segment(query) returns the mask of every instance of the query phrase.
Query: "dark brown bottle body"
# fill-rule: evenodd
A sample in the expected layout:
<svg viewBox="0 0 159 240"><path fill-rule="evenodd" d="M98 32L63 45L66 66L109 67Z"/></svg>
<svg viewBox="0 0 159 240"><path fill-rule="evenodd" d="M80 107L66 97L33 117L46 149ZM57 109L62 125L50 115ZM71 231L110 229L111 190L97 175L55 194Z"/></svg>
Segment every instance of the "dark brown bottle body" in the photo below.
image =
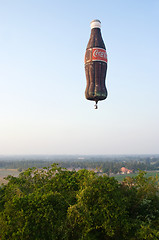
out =
<svg viewBox="0 0 159 240"><path fill-rule="evenodd" d="M98 101L106 99L107 95L107 91L105 83L107 68L107 59L106 48L101 35L101 31L99 27L94 27L91 29L91 33L89 41L86 49L85 58L85 68L86 80L87 84L86 86L85 95L86 99L95 101L97 103ZM100 24L100 20L96 20L94 21L99 21Z"/></svg>

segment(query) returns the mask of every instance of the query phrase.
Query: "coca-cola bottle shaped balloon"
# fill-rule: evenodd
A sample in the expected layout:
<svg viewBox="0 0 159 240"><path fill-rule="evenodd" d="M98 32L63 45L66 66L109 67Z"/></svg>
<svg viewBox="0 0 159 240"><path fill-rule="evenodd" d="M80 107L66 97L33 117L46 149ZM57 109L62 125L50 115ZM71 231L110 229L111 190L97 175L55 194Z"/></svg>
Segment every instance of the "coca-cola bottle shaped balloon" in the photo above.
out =
<svg viewBox="0 0 159 240"><path fill-rule="evenodd" d="M87 45L85 56L85 61L84 59L85 67L86 81L87 85L86 86L85 95L86 99L95 101L95 108L97 108L97 104L98 102L107 98L107 91L105 83L107 68L107 56L106 49L101 33L101 22L98 20L93 20L91 23L91 33L89 41Z"/></svg>

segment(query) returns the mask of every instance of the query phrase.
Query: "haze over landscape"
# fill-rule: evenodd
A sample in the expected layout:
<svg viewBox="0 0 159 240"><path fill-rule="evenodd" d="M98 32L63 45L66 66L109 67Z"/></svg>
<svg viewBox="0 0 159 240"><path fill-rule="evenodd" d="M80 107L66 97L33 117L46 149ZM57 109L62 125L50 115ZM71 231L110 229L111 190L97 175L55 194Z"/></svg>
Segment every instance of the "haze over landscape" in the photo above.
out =
<svg viewBox="0 0 159 240"><path fill-rule="evenodd" d="M97 154L159 154L159 106L159 96L158 92L159 86L159 70L158 66L159 60L159 33L158 29L159 15L159 1L125 1L111 1L103 0L98 3L94 1L37 1L31 1L9 0L0 2L0 110L0 155L21 154L78 154L82 155ZM84 54L90 35L90 22L94 19L100 19L102 35L107 49L108 57L108 68L106 84L108 91L108 97L105 101L99 102L99 110L94 110L94 103L86 100L84 94L86 83L84 68Z"/></svg>

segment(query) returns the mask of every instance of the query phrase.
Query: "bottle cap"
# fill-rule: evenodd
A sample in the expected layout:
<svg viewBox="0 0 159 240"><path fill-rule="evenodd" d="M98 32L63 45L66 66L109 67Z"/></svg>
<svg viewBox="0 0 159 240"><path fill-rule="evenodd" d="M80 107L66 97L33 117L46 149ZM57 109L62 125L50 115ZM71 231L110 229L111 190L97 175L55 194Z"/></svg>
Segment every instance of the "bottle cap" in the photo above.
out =
<svg viewBox="0 0 159 240"><path fill-rule="evenodd" d="M101 24L100 20L96 19L92 21L91 21L90 25L91 23L91 29L94 28L101 28Z"/></svg>

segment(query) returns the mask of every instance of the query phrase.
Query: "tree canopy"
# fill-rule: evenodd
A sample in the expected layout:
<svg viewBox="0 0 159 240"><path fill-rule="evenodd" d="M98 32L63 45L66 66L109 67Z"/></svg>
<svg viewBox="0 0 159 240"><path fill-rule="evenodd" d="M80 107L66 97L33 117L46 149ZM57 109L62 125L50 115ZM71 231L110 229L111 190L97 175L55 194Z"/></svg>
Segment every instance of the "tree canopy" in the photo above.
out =
<svg viewBox="0 0 159 240"><path fill-rule="evenodd" d="M20 173L18 177L8 176L8 183L0 187L0 239L5 240L21 240L25 239L44 240L70 240L74 239L79 240L96 240L100 239L113 240L139 240L143 239L154 240L159 238L159 183L158 178L146 177L144 172L140 172L137 177L132 178L128 177L120 184L114 177L103 176L99 176L92 171L85 170L73 171L69 171L54 164L50 167L41 169L32 168Z"/></svg>

